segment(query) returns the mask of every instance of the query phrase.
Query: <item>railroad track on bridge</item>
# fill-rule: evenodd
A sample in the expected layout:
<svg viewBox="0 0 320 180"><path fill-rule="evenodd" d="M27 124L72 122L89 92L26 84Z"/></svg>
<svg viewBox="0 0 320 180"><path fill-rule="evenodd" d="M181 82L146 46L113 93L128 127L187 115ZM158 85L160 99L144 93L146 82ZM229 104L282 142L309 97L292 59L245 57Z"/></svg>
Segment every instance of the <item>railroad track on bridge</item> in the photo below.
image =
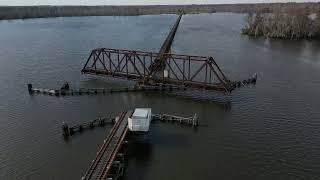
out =
<svg viewBox="0 0 320 180"><path fill-rule="evenodd" d="M117 177L112 176L118 176L122 174L118 172L123 170L123 167L120 162L114 164L116 157L117 157L124 140L127 134L128 130L127 123L128 117L130 117L133 111L127 111L129 112L124 112L120 114L118 119L113 127L110 132L108 136L104 141L96 156L91 165L85 174L82 178L84 180L102 180L106 179L110 177L116 179ZM112 171L117 171L117 173L112 174Z"/></svg>

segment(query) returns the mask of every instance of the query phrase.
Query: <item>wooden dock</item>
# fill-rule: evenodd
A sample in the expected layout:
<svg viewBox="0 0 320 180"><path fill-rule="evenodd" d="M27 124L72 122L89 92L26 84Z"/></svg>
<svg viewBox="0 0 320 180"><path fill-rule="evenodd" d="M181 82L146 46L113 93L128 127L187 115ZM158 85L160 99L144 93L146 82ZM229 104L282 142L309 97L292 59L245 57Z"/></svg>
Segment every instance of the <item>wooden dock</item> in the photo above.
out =
<svg viewBox="0 0 320 180"><path fill-rule="evenodd" d="M91 129L97 126L103 126L107 124L114 124L116 119L117 118L104 117L100 117L91 121L84 122L80 124L72 126L69 127L67 123L63 123L62 127L63 133L64 136L66 137L71 136L75 133L77 132L81 132L86 129Z"/></svg>
<svg viewBox="0 0 320 180"><path fill-rule="evenodd" d="M114 124L118 121L119 117L115 117L101 117L94 119L95 120L85 122L75 125L69 127L67 123L63 123L62 126L63 135L67 137L67 136L71 136L75 133L80 132L86 129L91 129L97 126L103 126L107 124ZM190 117L185 117L167 114L152 114L152 122L159 121L164 122L168 122L177 123L195 126L199 126L199 121L196 113L194 116Z"/></svg>
<svg viewBox="0 0 320 180"><path fill-rule="evenodd" d="M40 94L56 96L64 96L85 95L90 95L105 94L112 93L133 92L140 92L163 91L183 90L187 89L182 87L168 86L140 86L128 87L122 88L124 87L114 88L89 88L69 89L58 89L38 88L33 88L31 84L28 84L28 90L30 94L36 93Z"/></svg>
<svg viewBox="0 0 320 180"><path fill-rule="evenodd" d="M199 125L199 121L197 115L198 114L194 114L194 116L190 117L183 117L174 115L166 114L153 114L152 116L152 120L155 121L172 122L177 122L181 124L191 125L193 126L197 126Z"/></svg>

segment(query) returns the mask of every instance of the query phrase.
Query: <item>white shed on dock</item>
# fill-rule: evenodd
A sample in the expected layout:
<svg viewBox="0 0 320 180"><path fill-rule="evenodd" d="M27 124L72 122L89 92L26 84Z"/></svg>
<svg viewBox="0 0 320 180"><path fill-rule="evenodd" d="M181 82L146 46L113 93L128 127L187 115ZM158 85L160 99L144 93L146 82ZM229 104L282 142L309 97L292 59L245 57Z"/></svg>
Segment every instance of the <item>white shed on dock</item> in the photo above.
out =
<svg viewBox="0 0 320 180"><path fill-rule="evenodd" d="M151 118L151 108L136 108L134 112L130 118L128 118L128 127L130 131L142 132L146 132L150 130L149 129Z"/></svg>

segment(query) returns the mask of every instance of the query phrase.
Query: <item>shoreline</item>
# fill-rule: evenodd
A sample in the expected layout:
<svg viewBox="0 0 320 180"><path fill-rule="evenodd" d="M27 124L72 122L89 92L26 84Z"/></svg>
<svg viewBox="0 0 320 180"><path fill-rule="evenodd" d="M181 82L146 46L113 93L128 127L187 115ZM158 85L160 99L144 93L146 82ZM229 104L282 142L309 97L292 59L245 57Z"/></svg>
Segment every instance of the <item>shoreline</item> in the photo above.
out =
<svg viewBox="0 0 320 180"><path fill-rule="evenodd" d="M147 15L170 14L179 14L181 9L186 14L215 13L222 12L243 13L247 13L260 11L267 12L273 12L281 10L285 10L293 7L298 8L306 8L310 10L310 12L320 12L320 3L318 2L312 3L308 2L306 3L268 3L246 4L217 4L195 5L138 5L116 6L0 6L0 20L24 19L39 18L62 17L92 16L130 16Z"/></svg>

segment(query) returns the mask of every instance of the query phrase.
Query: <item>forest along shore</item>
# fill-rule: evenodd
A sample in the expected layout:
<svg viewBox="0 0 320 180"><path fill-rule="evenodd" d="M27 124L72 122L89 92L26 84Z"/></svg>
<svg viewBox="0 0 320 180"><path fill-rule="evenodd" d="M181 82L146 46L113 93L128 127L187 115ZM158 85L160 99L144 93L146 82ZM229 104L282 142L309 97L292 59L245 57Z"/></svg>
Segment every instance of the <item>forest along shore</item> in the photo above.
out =
<svg viewBox="0 0 320 180"><path fill-rule="evenodd" d="M163 14L179 14L181 9L185 13L190 14L223 12L246 13L262 11L271 13L276 11L289 9L293 7L300 8L307 8L311 12L320 12L320 3L260 3L258 4L237 4L203 5L159 5L137 6L0 6L0 20L20 19L37 18L57 17L80 16L131 16L140 15Z"/></svg>
<svg viewBox="0 0 320 180"><path fill-rule="evenodd" d="M253 13L248 13L246 20L246 25L242 28L242 33L251 36L258 37L262 36L266 38L291 39L291 40L306 39L320 39L320 11L315 12L310 10L309 8L304 8L295 7L280 11L280 10L271 13L267 12L260 11Z"/></svg>

